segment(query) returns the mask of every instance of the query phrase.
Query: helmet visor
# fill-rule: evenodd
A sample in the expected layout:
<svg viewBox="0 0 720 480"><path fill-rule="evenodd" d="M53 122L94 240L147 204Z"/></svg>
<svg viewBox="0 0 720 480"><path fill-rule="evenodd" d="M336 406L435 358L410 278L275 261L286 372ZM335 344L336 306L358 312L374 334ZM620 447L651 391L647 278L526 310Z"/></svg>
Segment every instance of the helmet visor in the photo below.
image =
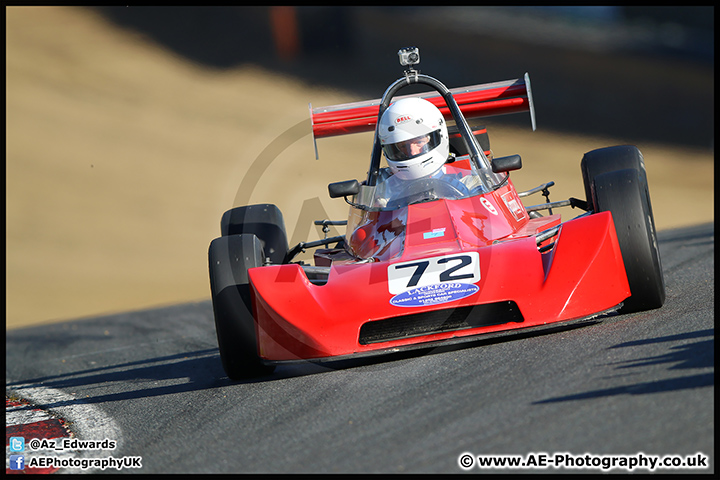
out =
<svg viewBox="0 0 720 480"><path fill-rule="evenodd" d="M394 161L406 161L429 152L438 146L441 141L441 137L440 130L436 130L431 133L393 144L388 144L383 146L383 150L387 159Z"/></svg>

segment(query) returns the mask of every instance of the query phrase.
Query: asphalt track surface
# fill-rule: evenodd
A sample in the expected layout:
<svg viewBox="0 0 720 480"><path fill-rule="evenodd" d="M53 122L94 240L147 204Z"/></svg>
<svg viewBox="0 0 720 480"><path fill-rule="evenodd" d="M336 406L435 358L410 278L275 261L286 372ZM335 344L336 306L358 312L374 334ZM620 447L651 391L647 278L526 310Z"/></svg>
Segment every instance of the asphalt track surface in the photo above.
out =
<svg viewBox="0 0 720 480"><path fill-rule="evenodd" d="M44 398L42 408L60 410L76 405L102 411L117 424L120 446L113 456L142 455L142 473L296 472L463 472L457 462L462 453L526 456L530 453L593 455L707 455L707 470L658 470L663 472L714 473L714 224L705 225L658 233L668 297L664 308L650 312L610 317L564 329L469 343L451 348L422 350L371 360L280 366L272 376L246 382L230 382L224 375L218 355L210 302L204 302L9 331L6 338L6 376L8 389L22 396L41 387L64 393L55 400ZM592 470L567 470L576 473L601 473ZM545 468L533 472L551 473L557 470ZM509 474L525 470L498 470Z"/></svg>

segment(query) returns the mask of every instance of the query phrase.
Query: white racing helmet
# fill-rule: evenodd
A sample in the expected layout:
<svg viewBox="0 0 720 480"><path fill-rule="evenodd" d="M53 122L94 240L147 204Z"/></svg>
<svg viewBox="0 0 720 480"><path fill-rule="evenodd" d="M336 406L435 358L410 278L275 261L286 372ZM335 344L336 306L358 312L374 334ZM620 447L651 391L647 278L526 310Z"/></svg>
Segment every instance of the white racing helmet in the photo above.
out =
<svg viewBox="0 0 720 480"><path fill-rule="evenodd" d="M378 135L390 170L401 180L411 180L431 175L439 170L446 161L449 154L449 142L447 129L445 121L439 109L428 101L420 98L405 98L392 103L382 115L378 129Z"/></svg>

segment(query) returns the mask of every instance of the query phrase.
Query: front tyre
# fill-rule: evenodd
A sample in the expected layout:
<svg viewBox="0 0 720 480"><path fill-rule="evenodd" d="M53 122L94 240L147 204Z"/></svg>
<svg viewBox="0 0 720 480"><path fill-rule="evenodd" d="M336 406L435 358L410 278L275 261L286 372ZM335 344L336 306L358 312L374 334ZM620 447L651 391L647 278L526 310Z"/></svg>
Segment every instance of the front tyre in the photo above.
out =
<svg viewBox="0 0 720 480"><path fill-rule="evenodd" d="M609 172L631 168L639 171L643 181L647 184L647 179L643 155L637 147L632 145L619 145L596 149L586 153L581 160L581 171L588 205L592 207L594 211L598 211L594 205L591 189L593 180L599 175Z"/></svg>
<svg viewBox="0 0 720 480"><path fill-rule="evenodd" d="M229 378L233 380L240 380L269 374L274 371L274 367L264 365L259 357L252 308L248 269L262 266L265 258L261 242L256 235L249 234L223 236L213 240L209 248L209 269L212 300L219 350L223 367Z"/></svg>
<svg viewBox="0 0 720 480"><path fill-rule="evenodd" d="M625 301L620 313L630 313L658 308L662 306L666 297L664 280L645 174L634 168L627 168L597 175L593 178L591 193L595 212L608 211L612 214L631 292L631 296Z"/></svg>
<svg viewBox="0 0 720 480"><path fill-rule="evenodd" d="M258 237L262 245L264 252L273 264L283 264L289 249L283 216L279 208L273 204L258 204L232 208L225 212L221 220L221 236L245 234L252 234Z"/></svg>

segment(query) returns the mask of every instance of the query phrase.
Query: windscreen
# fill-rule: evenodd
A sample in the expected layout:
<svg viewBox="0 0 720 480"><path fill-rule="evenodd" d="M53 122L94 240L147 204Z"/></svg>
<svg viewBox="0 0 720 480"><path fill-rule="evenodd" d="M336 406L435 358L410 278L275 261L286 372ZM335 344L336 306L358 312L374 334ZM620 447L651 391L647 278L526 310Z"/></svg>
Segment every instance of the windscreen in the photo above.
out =
<svg viewBox="0 0 720 480"><path fill-rule="evenodd" d="M405 207L412 204L442 199L451 200L456 200L490 192L504 180L505 176L478 170L468 156L464 156L451 163L447 163L435 174L422 178L410 180L403 180L392 174L388 168L381 169L377 184L373 187L363 187L369 190L360 198L355 198L356 207L371 210L391 210Z"/></svg>

